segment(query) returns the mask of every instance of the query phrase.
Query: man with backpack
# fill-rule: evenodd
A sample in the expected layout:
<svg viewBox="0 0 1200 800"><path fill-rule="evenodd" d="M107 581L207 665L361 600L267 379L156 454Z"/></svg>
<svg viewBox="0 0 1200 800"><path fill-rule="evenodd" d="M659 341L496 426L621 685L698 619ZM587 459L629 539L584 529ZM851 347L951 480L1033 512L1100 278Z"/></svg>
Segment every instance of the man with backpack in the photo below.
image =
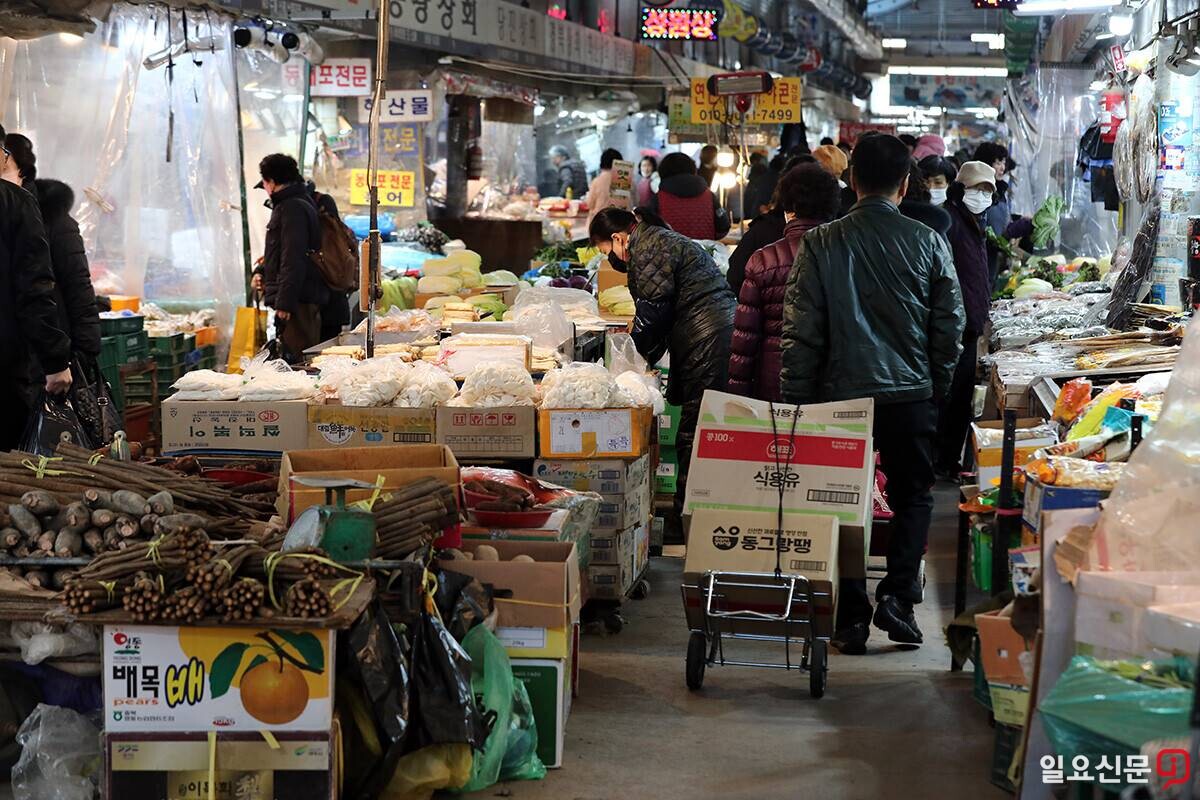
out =
<svg viewBox="0 0 1200 800"><path fill-rule="evenodd" d="M319 211L317 201L302 177L295 159L285 154L271 154L260 161L261 181L255 186L268 191L272 214L268 223L260 275L256 274L253 287L262 290L266 304L276 311L276 329L282 357L292 363L302 362L304 351L324 340L321 335L329 330L323 324L322 313L339 297L357 286L357 242L335 213Z"/></svg>

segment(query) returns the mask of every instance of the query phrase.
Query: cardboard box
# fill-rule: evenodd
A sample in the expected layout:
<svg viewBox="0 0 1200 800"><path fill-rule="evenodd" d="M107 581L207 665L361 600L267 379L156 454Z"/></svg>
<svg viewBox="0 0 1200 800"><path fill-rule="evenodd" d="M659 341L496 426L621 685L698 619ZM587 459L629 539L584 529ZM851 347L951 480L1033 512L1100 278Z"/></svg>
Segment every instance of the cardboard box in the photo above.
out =
<svg viewBox="0 0 1200 800"><path fill-rule="evenodd" d="M285 453L281 463L277 509L280 515L290 523L308 507L324 503L324 491L295 484L291 478L300 475L356 479L373 484L382 477L384 490L397 489L425 477L433 477L455 488L459 483L459 465L452 452L444 445L397 445L358 448L299 450ZM346 495L349 502L367 498L374 490L349 490Z"/></svg>
<svg viewBox="0 0 1200 800"><path fill-rule="evenodd" d="M567 509L560 509L553 512L546 522L536 527L528 528L500 528L477 525L473 520L462 525L462 535L465 540L473 540L481 543L493 540L556 541L563 541L564 526L568 515Z"/></svg>
<svg viewBox="0 0 1200 800"><path fill-rule="evenodd" d="M168 398L161 403L162 449L163 453L180 453L196 451L281 452L306 448L308 441L308 403L304 400L259 402L217 401L182 401Z"/></svg>
<svg viewBox="0 0 1200 800"><path fill-rule="evenodd" d="M511 662L513 676L523 682L529 696L538 733L537 754L547 768L560 768L563 762L566 723L570 713L573 695L572 688L573 665L571 659L535 659L513 658Z"/></svg>
<svg viewBox="0 0 1200 800"><path fill-rule="evenodd" d="M1200 602L1200 572L1112 572L1086 571L1078 573L1076 580L1076 596L1075 639L1079 653L1105 659L1145 658L1154 645L1148 640L1143 629L1145 616L1151 607Z"/></svg>
<svg viewBox="0 0 1200 800"><path fill-rule="evenodd" d="M678 485L678 464L673 461L669 461L664 457L665 451L672 448L663 447L660 453L660 461L656 468L654 484L654 493L672 495L676 493Z"/></svg>
<svg viewBox="0 0 1200 800"><path fill-rule="evenodd" d="M773 574L776 564L778 519L776 513L766 512L701 509L694 512L689 533L686 559L684 569L685 573L703 573L709 571L755 572ZM835 517L822 515L788 514L784 516L779 564L783 574L802 575L811 580L838 583L839 522Z"/></svg>
<svg viewBox="0 0 1200 800"><path fill-rule="evenodd" d="M435 421L435 409L416 409L385 407L354 407L333 404L308 406L309 430L307 448L312 449L434 443Z"/></svg>
<svg viewBox="0 0 1200 800"><path fill-rule="evenodd" d="M449 406L437 408L436 441L449 447L457 457L475 459L507 459L530 458L536 455L536 427L535 408L531 406L474 409Z"/></svg>
<svg viewBox="0 0 1200 800"><path fill-rule="evenodd" d="M845 525L865 526L873 515L874 457L872 442L873 402L868 399L800 407L800 418L793 420L795 406L774 405L774 423L770 403L719 392L705 391L689 473L685 509L691 513L701 509L778 510L780 485L784 485L784 512L835 515Z"/></svg>
<svg viewBox="0 0 1200 800"><path fill-rule="evenodd" d="M626 530L614 531L601 531L593 530L591 536L591 556L590 565L615 565L628 564L633 567L635 541L637 528L632 527Z"/></svg>
<svg viewBox="0 0 1200 800"><path fill-rule="evenodd" d="M579 623L560 628L532 627L497 627L496 636L505 647L510 658L545 658L566 659L578 647Z"/></svg>
<svg viewBox="0 0 1200 800"><path fill-rule="evenodd" d="M1095 507L1111 493L1105 490L1071 487L1048 486L1031 477L1026 481L1022 519L1034 534L1040 533L1042 525L1042 512L1047 511Z"/></svg>
<svg viewBox="0 0 1200 800"><path fill-rule="evenodd" d="M329 731L332 721L334 674L334 642L332 630L292 631L285 636L267 629L240 628L110 625L104 628L103 669L106 732L225 731ZM270 659L259 660L263 633L283 647L290 656L302 660L308 668L284 667L290 678L303 681L307 697L281 693L254 676L273 667Z"/></svg>
<svg viewBox="0 0 1200 800"><path fill-rule="evenodd" d="M633 534L633 545L631 552L633 566L632 570L635 580L643 574L648 566L649 560L650 536L650 526L645 523L635 528Z"/></svg>
<svg viewBox="0 0 1200 800"><path fill-rule="evenodd" d="M986 490L997 484L1001 474L1003 448L999 441L994 446L980 447L978 430L1003 431L1004 423L1001 419L991 421L972 423L972 443L977 471L978 485ZM1041 435L1023 439L1018 438L1014 456L1014 468L1020 468L1033 459L1034 452L1040 448L1057 443L1057 436ZM1019 418L1017 422L1018 437L1022 430L1028 430L1044 424L1045 420L1038 418Z"/></svg>
<svg viewBox="0 0 1200 800"><path fill-rule="evenodd" d="M578 621L581 604L579 567L575 544L569 542L511 541L498 540L488 543L499 552L500 561L458 560L439 560L442 569L472 576L495 588L498 626L559 628L568 626ZM462 550L473 553L482 542L464 542ZM528 555L535 559L533 563L511 561L516 555Z"/></svg>
<svg viewBox="0 0 1200 800"><path fill-rule="evenodd" d="M975 619L980 641L980 651L984 672L989 682L1029 688L1029 684L1019 663L1020 654L1031 649L1025 639L1013 629L1010 618L998 616L999 612L990 612L976 615Z"/></svg>
<svg viewBox="0 0 1200 800"><path fill-rule="evenodd" d="M626 273L622 273L604 264L602 264L596 275L597 294L617 286L628 286L628 277Z"/></svg>
<svg viewBox="0 0 1200 800"><path fill-rule="evenodd" d="M540 480L574 490L599 493L605 495L620 495L633 490L644 489L648 478L649 456L631 460L607 459L575 460L558 460L538 459L534 464L534 476Z"/></svg>
<svg viewBox="0 0 1200 800"><path fill-rule="evenodd" d="M620 601L629 595L636 577L632 570L630 560L625 560L618 564L590 564L587 571L588 583L588 594L590 599L594 599Z"/></svg>
<svg viewBox="0 0 1200 800"><path fill-rule="evenodd" d="M599 514L593 530L597 532L603 531L608 532L622 530L645 523L649 517L649 486L648 476L642 489L621 495L601 495Z"/></svg>
<svg viewBox="0 0 1200 800"><path fill-rule="evenodd" d="M206 733L158 734L104 734L105 779L102 796L113 798L161 798L169 800L255 800L334 800L339 779L336 736L328 732L277 733L275 747L258 733L222 733L217 736L210 761L210 745ZM213 793L209 794L210 777Z"/></svg>
<svg viewBox="0 0 1200 800"><path fill-rule="evenodd" d="M588 409L541 409L538 413L539 452L544 459L582 459L637 458L647 452L654 413L649 407L632 408Z"/></svg>
<svg viewBox="0 0 1200 800"><path fill-rule="evenodd" d="M681 411L681 407L673 404L666 404L663 413L658 415L658 441L660 445L674 447L677 440Z"/></svg>
<svg viewBox="0 0 1200 800"><path fill-rule="evenodd" d="M1160 605L1147 609L1143 622L1143 631L1144 639L1154 657L1181 656L1192 659L1200 648L1200 602Z"/></svg>

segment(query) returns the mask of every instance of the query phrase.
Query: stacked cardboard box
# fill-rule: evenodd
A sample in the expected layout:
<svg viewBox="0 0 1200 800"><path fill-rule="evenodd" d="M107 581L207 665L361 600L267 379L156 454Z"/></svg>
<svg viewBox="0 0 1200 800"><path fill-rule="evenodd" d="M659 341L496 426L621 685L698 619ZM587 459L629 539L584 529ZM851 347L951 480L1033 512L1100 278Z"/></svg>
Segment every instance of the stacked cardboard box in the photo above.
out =
<svg viewBox="0 0 1200 800"><path fill-rule="evenodd" d="M667 403L663 413L658 416L658 431L659 459L654 478L654 493L672 495L676 492L679 472L678 454L676 449L681 407Z"/></svg>

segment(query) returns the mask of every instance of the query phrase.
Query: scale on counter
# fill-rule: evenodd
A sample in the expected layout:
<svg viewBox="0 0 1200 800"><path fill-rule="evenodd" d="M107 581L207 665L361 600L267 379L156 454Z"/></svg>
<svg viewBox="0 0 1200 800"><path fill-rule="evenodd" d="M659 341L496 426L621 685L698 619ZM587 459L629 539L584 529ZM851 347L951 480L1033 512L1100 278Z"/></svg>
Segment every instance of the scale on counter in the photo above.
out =
<svg viewBox="0 0 1200 800"><path fill-rule="evenodd" d="M345 499L347 489L376 489L374 484L352 479L311 477L292 477L293 482L311 488L325 489L325 504L310 506L295 520L285 537L282 550L286 553L317 547L321 548L334 560L340 562L362 561L369 558L374 547L376 536L375 518L371 512L348 508Z"/></svg>

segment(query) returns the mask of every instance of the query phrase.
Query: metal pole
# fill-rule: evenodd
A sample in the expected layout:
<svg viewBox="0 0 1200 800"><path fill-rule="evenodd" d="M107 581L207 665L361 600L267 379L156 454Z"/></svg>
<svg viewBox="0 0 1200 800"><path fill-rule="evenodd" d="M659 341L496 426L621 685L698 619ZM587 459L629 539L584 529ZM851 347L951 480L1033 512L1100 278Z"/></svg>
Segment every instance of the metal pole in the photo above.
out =
<svg viewBox="0 0 1200 800"><path fill-rule="evenodd" d="M1002 461L1000 483L1000 494L997 502L996 520L992 544L992 594L997 595L1004 591L1010 582L1008 565L1009 559L1008 553L1010 540L1014 532L1019 533L1021 508L1013 508L1012 500L1014 463L1015 459L1017 414L1015 410L1005 410L1004 419Z"/></svg>
<svg viewBox="0 0 1200 800"><path fill-rule="evenodd" d="M380 114L385 99L389 40L388 7L386 0L377 0L376 9L378 26L373 99L369 123L368 160L368 178L370 207L368 247L368 280L365 288L368 293L367 320L364 348L367 359L373 357L375 348L375 318L379 286L381 243L378 219L378 151Z"/></svg>

